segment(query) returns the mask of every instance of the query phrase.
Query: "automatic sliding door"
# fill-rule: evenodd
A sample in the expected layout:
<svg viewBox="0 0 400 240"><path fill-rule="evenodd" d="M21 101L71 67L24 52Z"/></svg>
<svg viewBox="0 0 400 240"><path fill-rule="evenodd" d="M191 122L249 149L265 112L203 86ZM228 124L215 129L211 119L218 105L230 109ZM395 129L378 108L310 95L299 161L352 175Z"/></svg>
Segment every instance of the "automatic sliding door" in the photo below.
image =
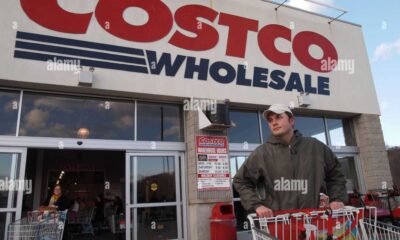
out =
<svg viewBox="0 0 400 240"><path fill-rule="evenodd" d="M127 231L127 239L141 240L148 239L183 239L182 222L182 212L180 179L179 158L179 154L127 154L127 206L126 210L127 222L127 226L131 226Z"/></svg>
<svg viewBox="0 0 400 240"><path fill-rule="evenodd" d="M25 166L26 158L26 149L22 149L0 148L0 237L6 239L7 230L7 226L16 219L19 219L21 216L23 192L25 190L24 179Z"/></svg>

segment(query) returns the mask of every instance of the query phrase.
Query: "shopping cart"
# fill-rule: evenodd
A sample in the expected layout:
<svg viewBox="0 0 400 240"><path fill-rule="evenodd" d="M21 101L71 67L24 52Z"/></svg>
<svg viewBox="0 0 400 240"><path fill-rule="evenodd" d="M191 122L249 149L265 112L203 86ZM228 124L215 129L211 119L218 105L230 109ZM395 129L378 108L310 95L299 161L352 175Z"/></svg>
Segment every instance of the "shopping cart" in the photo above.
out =
<svg viewBox="0 0 400 240"><path fill-rule="evenodd" d="M8 225L7 232L7 239L10 240L60 240L62 239L65 223L67 216L67 210L63 211L47 213L46 211L45 213L38 211L29 212L27 217L19 219L12 223Z"/></svg>
<svg viewBox="0 0 400 240"><path fill-rule="evenodd" d="M371 219L365 218L363 221L364 226L367 232L368 236L373 236L368 239L380 240L383 239L396 240L400 239L400 227L385 223L384 222L374 221Z"/></svg>
<svg viewBox="0 0 400 240"><path fill-rule="evenodd" d="M69 233L70 236L73 237L76 235L83 234L90 234L94 236L95 235L94 230L94 228L92 223L96 210L95 206L94 208L89 208L81 210L77 212L70 212L70 215L68 219Z"/></svg>
<svg viewBox="0 0 400 240"><path fill-rule="evenodd" d="M317 209L310 209L294 210L277 212L274 217L264 218L258 218L255 213L248 215L252 231L253 240L331 240L335 239L340 240L361 240L370 239L374 240L385 239L400 239L400 229L393 226L385 226L376 220L376 207L361 208L346 207L339 210Z"/></svg>

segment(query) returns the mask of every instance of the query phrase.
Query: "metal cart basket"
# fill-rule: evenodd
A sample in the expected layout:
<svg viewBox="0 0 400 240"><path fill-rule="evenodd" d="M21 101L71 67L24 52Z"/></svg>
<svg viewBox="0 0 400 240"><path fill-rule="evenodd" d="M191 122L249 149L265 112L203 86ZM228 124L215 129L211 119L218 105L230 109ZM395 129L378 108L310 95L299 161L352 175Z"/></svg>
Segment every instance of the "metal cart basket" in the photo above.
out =
<svg viewBox="0 0 400 240"><path fill-rule="evenodd" d="M10 240L61 240L63 235L64 228L67 215L67 210L57 212L45 213L37 211L29 212L27 217L19 219L12 223L8 225L7 232L7 239Z"/></svg>
<svg viewBox="0 0 400 240"><path fill-rule="evenodd" d="M372 207L362 208L347 207L339 210L317 209L307 209L284 211L277 212L274 217L264 218L258 218L255 213L248 215L252 231L253 240L323 240L321 239L331 240L335 239L340 240L361 240L370 239L374 240L385 239L400 239L400 229L396 227L381 223L376 220L376 208Z"/></svg>

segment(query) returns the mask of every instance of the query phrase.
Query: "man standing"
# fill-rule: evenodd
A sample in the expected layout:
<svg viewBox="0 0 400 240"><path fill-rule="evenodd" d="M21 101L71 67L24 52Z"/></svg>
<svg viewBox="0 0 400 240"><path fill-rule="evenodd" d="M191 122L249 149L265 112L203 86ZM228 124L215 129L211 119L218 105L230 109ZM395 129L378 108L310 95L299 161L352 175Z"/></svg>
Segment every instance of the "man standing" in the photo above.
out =
<svg viewBox="0 0 400 240"><path fill-rule="evenodd" d="M294 129L295 120L291 111L287 106L280 104L274 104L262 114L267 121L272 134L268 141L254 150L238 171L233 180L234 187L240 196L243 207L248 211L255 212L261 217L272 217L273 211L308 208L318 208L320 193L326 193L330 199L329 206L333 209L342 208L347 198L344 175L340 171L340 164L332 151L324 144L314 138L302 136L300 132Z"/></svg>

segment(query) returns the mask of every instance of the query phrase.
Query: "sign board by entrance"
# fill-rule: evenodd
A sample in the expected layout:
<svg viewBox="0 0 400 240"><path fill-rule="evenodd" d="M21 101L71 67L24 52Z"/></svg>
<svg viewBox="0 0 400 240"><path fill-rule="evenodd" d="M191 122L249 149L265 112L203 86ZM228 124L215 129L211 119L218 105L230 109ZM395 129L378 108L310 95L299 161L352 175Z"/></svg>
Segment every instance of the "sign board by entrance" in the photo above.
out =
<svg viewBox="0 0 400 240"><path fill-rule="evenodd" d="M197 176L198 190L229 190L231 187L230 179L228 150L227 143L228 145L227 137L219 136L196 136L196 145L197 167Z"/></svg>

